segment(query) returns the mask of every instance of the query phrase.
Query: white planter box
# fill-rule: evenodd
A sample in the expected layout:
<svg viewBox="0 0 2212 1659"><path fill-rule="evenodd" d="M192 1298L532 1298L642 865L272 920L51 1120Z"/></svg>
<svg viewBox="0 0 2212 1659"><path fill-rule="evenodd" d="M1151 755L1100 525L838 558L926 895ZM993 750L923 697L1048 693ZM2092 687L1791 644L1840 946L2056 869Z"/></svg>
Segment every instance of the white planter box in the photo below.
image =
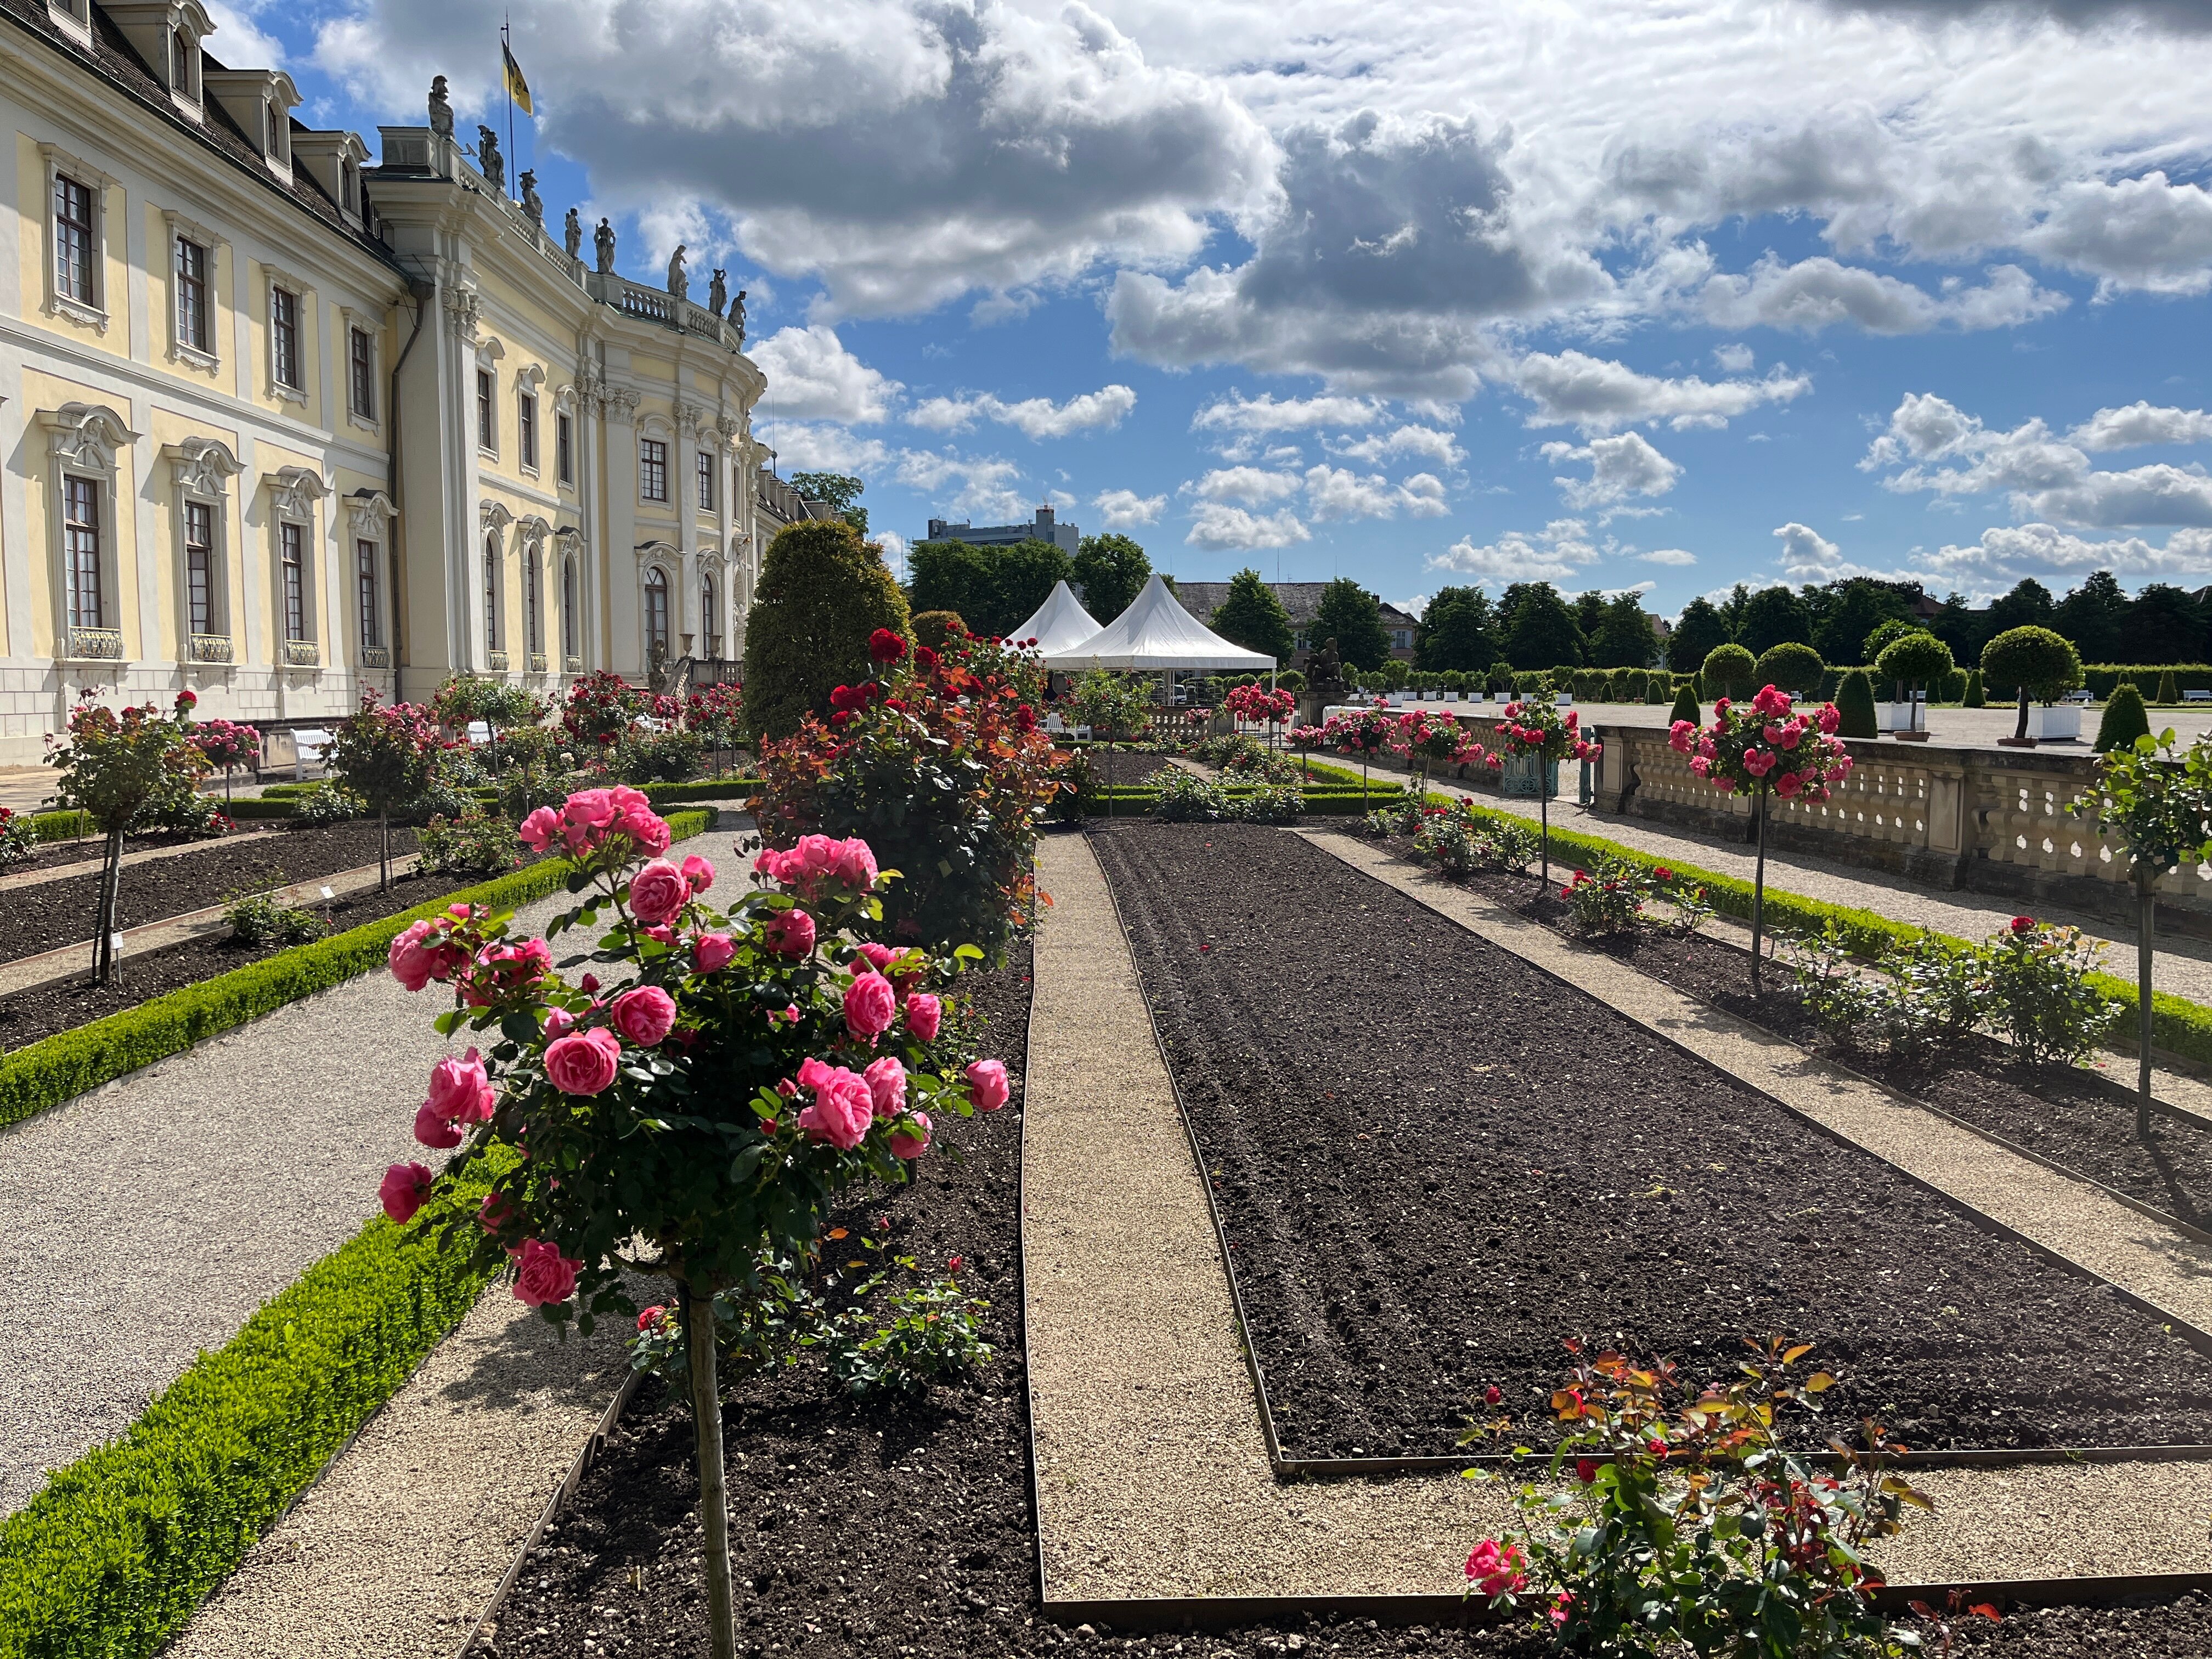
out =
<svg viewBox="0 0 2212 1659"><path fill-rule="evenodd" d="M2038 705L2030 707L2027 732L2030 737L2044 741L2079 739L2081 736L2081 712L2079 707L2064 705L2048 707Z"/></svg>
<svg viewBox="0 0 2212 1659"><path fill-rule="evenodd" d="M1573 706L1574 699L1572 694L1557 694L1554 698L1555 705L1560 708L1568 708Z"/></svg>

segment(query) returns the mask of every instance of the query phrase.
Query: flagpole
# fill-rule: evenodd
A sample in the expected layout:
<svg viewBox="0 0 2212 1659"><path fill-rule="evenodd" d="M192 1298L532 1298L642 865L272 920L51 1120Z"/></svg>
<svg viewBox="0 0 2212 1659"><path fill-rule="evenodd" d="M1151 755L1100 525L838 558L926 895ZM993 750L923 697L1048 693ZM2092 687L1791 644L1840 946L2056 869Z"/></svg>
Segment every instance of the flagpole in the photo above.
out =
<svg viewBox="0 0 2212 1659"><path fill-rule="evenodd" d="M511 14L504 14L501 32L502 52L501 79L506 91L509 142L507 173L519 177L519 153L516 149L514 135L513 82L507 66L511 60Z"/></svg>

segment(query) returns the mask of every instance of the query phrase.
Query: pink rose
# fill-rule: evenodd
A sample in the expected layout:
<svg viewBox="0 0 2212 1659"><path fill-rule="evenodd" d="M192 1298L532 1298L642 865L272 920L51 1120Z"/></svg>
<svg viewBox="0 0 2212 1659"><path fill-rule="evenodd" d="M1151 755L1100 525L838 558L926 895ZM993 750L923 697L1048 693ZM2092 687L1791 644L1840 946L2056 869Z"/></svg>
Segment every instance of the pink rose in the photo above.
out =
<svg viewBox="0 0 2212 1659"><path fill-rule="evenodd" d="M691 895L691 889L678 867L658 858L644 866L631 879L628 894L629 908L639 921L650 925L665 925L674 920Z"/></svg>
<svg viewBox="0 0 2212 1659"><path fill-rule="evenodd" d="M561 832L562 815L550 807L541 806L526 816L518 829L518 837L533 850L541 854L546 852Z"/></svg>
<svg viewBox="0 0 2212 1659"><path fill-rule="evenodd" d="M517 1274L514 1294L527 1305L537 1307L565 1301L573 1294L581 1262L562 1256L554 1244L540 1240L526 1241L516 1254Z"/></svg>
<svg viewBox="0 0 2212 1659"><path fill-rule="evenodd" d="M641 986L614 999L610 1013L615 1028L634 1045L647 1048L654 1047L665 1039L675 1023L676 1004L667 992L657 986Z"/></svg>
<svg viewBox="0 0 2212 1659"><path fill-rule="evenodd" d="M430 1103L426 1101L418 1109L413 1126L414 1137L422 1144L434 1150L447 1150L459 1145L465 1137L462 1130L449 1118L439 1113Z"/></svg>
<svg viewBox="0 0 2212 1659"><path fill-rule="evenodd" d="M1778 796L1784 799L1794 799L1802 788L1802 781L1798 774L1792 772L1784 772L1776 781L1774 787Z"/></svg>
<svg viewBox="0 0 2212 1659"><path fill-rule="evenodd" d="M1743 754L1744 769L1754 778L1763 778L1777 765L1777 757L1770 751L1753 748Z"/></svg>
<svg viewBox="0 0 2212 1659"><path fill-rule="evenodd" d="M642 850L656 857L667 850L672 841L672 833L669 825L647 805L626 813L616 823L615 829L626 836Z"/></svg>
<svg viewBox="0 0 2212 1659"><path fill-rule="evenodd" d="M549 1042L564 1036L575 1028L577 1023L574 1016L564 1008L554 1007L548 1011L544 1027L545 1036Z"/></svg>
<svg viewBox="0 0 2212 1659"><path fill-rule="evenodd" d="M712 886L716 877L713 864L702 856L694 854L686 857L681 866L682 872L694 894L702 894Z"/></svg>
<svg viewBox="0 0 2212 1659"><path fill-rule="evenodd" d="M1763 726L1762 734L1770 745L1780 746L1784 733L1782 726L1770 722Z"/></svg>
<svg viewBox="0 0 2212 1659"><path fill-rule="evenodd" d="M645 930L648 937L665 945L673 946L676 938L675 930L671 927L664 924L653 926Z"/></svg>
<svg viewBox="0 0 2212 1659"><path fill-rule="evenodd" d="M939 998L933 994L917 992L908 995L905 1006L905 1017L909 1030L916 1039L924 1042L934 1042L940 1028L942 1005Z"/></svg>
<svg viewBox="0 0 2212 1659"><path fill-rule="evenodd" d="M1477 1544L1467 1561L1465 1573L1470 1585L1488 1598L1521 1590L1526 1584L1525 1565L1517 1545L1508 1543L1502 1545L1486 1538Z"/></svg>
<svg viewBox="0 0 2212 1659"><path fill-rule="evenodd" d="M1817 713L1816 719L1819 728L1823 734L1832 735L1838 730L1840 720L1839 711L1833 703L1825 704Z"/></svg>
<svg viewBox="0 0 2212 1659"><path fill-rule="evenodd" d="M504 1194L494 1190L487 1194L479 1208L479 1224L486 1232L495 1232L507 1225L515 1218L517 1212L515 1207Z"/></svg>
<svg viewBox="0 0 2212 1659"><path fill-rule="evenodd" d="M1779 729L1779 735L1773 740L1784 750L1793 750L1797 748L1807 729L1806 723L1800 720L1792 720Z"/></svg>
<svg viewBox="0 0 2212 1659"><path fill-rule="evenodd" d="M831 1067L812 1058L802 1063L799 1075L799 1085L812 1091L813 1099L799 1115L799 1127L812 1139L827 1141L842 1151L850 1151L862 1141L874 1116L873 1097L866 1079L844 1067Z"/></svg>
<svg viewBox="0 0 2212 1659"><path fill-rule="evenodd" d="M804 910L794 908L789 911L779 912L767 923L763 931L764 941L770 951L777 954L802 958L813 950L817 937L816 925L811 915Z"/></svg>
<svg viewBox="0 0 2212 1659"><path fill-rule="evenodd" d="M582 1097L597 1096L615 1081L620 1053L619 1040L606 1029L598 1027L562 1036L549 1045L545 1052L545 1068L549 1081L562 1093Z"/></svg>
<svg viewBox="0 0 2212 1659"><path fill-rule="evenodd" d="M1688 765L1693 775L1702 778L1709 776L1711 769L1711 762L1703 756L1692 757Z"/></svg>
<svg viewBox="0 0 2212 1659"><path fill-rule="evenodd" d="M1753 700L1753 707L1759 714L1768 715L1779 715L1787 714L1791 707L1789 696L1770 684L1761 690Z"/></svg>
<svg viewBox="0 0 2212 1659"><path fill-rule="evenodd" d="M978 1110L994 1111L1006 1104L1010 1097L1010 1087L1004 1064L994 1059L978 1060L970 1064L964 1072L971 1103Z"/></svg>
<svg viewBox="0 0 2212 1659"><path fill-rule="evenodd" d="M857 953L863 957L878 972L884 972L896 957L896 953L888 946L877 942L864 942L857 946Z"/></svg>
<svg viewBox="0 0 2212 1659"><path fill-rule="evenodd" d="M856 1036L871 1041L890 1028L897 1012L896 992L886 977L870 970L856 975L843 996L843 1008L849 1030Z"/></svg>
<svg viewBox="0 0 2212 1659"><path fill-rule="evenodd" d="M431 981L435 957L421 943L433 926L428 921L416 921L392 940L387 951L387 962L392 974L410 993L418 993Z"/></svg>
<svg viewBox="0 0 2212 1659"><path fill-rule="evenodd" d="M703 973L717 973L733 958L737 949L734 940L728 933L717 933L702 935L695 941L694 951L698 969Z"/></svg>
<svg viewBox="0 0 2212 1659"><path fill-rule="evenodd" d="M428 1105L440 1116L451 1121L483 1121L489 1119L496 1097L477 1050L472 1047L463 1058L446 1057L435 1064L432 1070Z"/></svg>
<svg viewBox="0 0 2212 1659"><path fill-rule="evenodd" d="M1848 751L1837 753L1831 761L1829 776L1831 780L1839 781L1849 774L1855 765L1855 761Z"/></svg>
<svg viewBox="0 0 2212 1659"><path fill-rule="evenodd" d="M872 888L878 873L877 863L867 843L854 836L837 844L831 872L837 879L856 890L866 890Z"/></svg>
<svg viewBox="0 0 2212 1659"><path fill-rule="evenodd" d="M569 797L564 807L564 817L572 823L588 830L604 830L612 823L620 812L609 790L592 789L575 793Z"/></svg>
<svg viewBox="0 0 2212 1659"><path fill-rule="evenodd" d="M908 1077L902 1063L897 1058L887 1055L878 1059L869 1065L864 1075L871 1091L874 1116L878 1120L895 1118L904 1109Z"/></svg>
<svg viewBox="0 0 2212 1659"><path fill-rule="evenodd" d="M1717 746L1715 738L1709 733L1699 738L1696 752L1701 757L1710 761L1717 757Z"/></svg>
<svg viewBox="0 0 2212 1659"><path fill-rule="evenodd" d="M422 1164L410 1162L390 1166L380 1186L380 1199L385 1212L395 1223L404 1224L411 1220L426 1199L434 1178L432 1172Z"/></svg>
<svg viewBox="0 0 2212 1659"><path fill-rule="evenodd" d="M895 1157L909 1160L920 1158L930 1145L931 1122L927 1114L917 1111L910 1115L909 1122L919 1126L919 1135L904 1127L896 1131L890 1136L890 1148Z"/></svg>
<svg viewBox="0 0 2212 1659"><path fill-rule="evenodd" d="M1686 719L1674 721L1670 729L1669 746L1681 753L1688 753L1695 740L1697 728L1693 723Z"/></svg>

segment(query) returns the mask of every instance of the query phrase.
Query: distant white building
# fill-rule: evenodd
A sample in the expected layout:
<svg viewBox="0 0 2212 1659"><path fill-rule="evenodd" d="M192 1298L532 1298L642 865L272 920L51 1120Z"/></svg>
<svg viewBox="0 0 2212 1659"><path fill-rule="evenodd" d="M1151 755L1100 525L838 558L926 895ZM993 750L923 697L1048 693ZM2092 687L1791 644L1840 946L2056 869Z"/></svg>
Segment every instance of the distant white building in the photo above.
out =
<svg viewBox="0 0 2212 1659"><path fill-rule="evenodd" d="M1079 549L1080 534L1078 526L1057 523L1054 507L1040 505L1031 523L988 526L980 526L933 519L927 521L927 541L958 541L972 546L1006 546L1032 539L1052 543L1073 557Z"/></svg>

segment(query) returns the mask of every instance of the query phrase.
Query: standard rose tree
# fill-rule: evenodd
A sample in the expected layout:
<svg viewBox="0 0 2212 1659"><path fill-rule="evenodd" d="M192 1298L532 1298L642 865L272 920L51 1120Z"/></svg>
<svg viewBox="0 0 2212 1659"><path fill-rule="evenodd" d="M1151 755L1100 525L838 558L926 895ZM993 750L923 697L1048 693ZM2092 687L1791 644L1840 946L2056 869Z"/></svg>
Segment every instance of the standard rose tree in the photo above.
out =
<svg viewBox="0 0 2212 1659"><path fill-rule="evenodd" d="M1004 1067L987 1060L949 1077L938 1047L945 1008L932 989L981 954L967 945L940 956L879 941L888 883L866 842L814 835L759 856L754 872L769 888L742 894L725 913L706 903L717 876L705 858L668 859L669 829L635 789L586 790L525 820L521 837L537 850L567 855L576 906L549 923L546 939L510 939L507 919L461 904L398 935L389 951L392 971L410 989L448 985L456 1005L437 1020L444 1033L468 1025L480 1045L439 1063L415 1123L418 1140L449 1156L441 1173L416 1162L393 1166L380 1188L386 1212L483 1265L512 1262L515 1294L558 1322L634 1310L622 1275L643 1271L673 1279L684 1333L714 1332L717 1293L742 1309L775 1296L766 1263L811 1261L835 1196L861 1181L901 1181L946 1114L994 1109L1008 1097ZM700 1465L713 1654L734 1653L715 1342L687 1341ZM549 941L581 928L592 946L556 964ZM464 1169L493 1182L480 1205L461 1198Z"/></svg>
<svg viewBox="0 0 2212 1659"><path fill-rule="evenodd" d="M1412 779L1410 795L1417 807L1425 800L1427 778L1435 766L1456 764L1488 765L1488 752L1472 738L1456 719L1438 710L1414 710L1398 715L1389 746L1407 761Z"/></svg>
<svg viewBox="0 0 2212 1659"><path fill-rule="evenodd" d="M1504 758L1534 758L1537 763L1541 854L1540 881L1549 885L1548 801L1553 790L1553 770L1559 761L1569 757L1594 763L1601 757L1603 743L1581 732L1579 713L1571 708L1562 712L1555 704L1534 701L1510 702L1504 707L1497 732L1500 750L1491 763L1501 765Z"/></svg>

